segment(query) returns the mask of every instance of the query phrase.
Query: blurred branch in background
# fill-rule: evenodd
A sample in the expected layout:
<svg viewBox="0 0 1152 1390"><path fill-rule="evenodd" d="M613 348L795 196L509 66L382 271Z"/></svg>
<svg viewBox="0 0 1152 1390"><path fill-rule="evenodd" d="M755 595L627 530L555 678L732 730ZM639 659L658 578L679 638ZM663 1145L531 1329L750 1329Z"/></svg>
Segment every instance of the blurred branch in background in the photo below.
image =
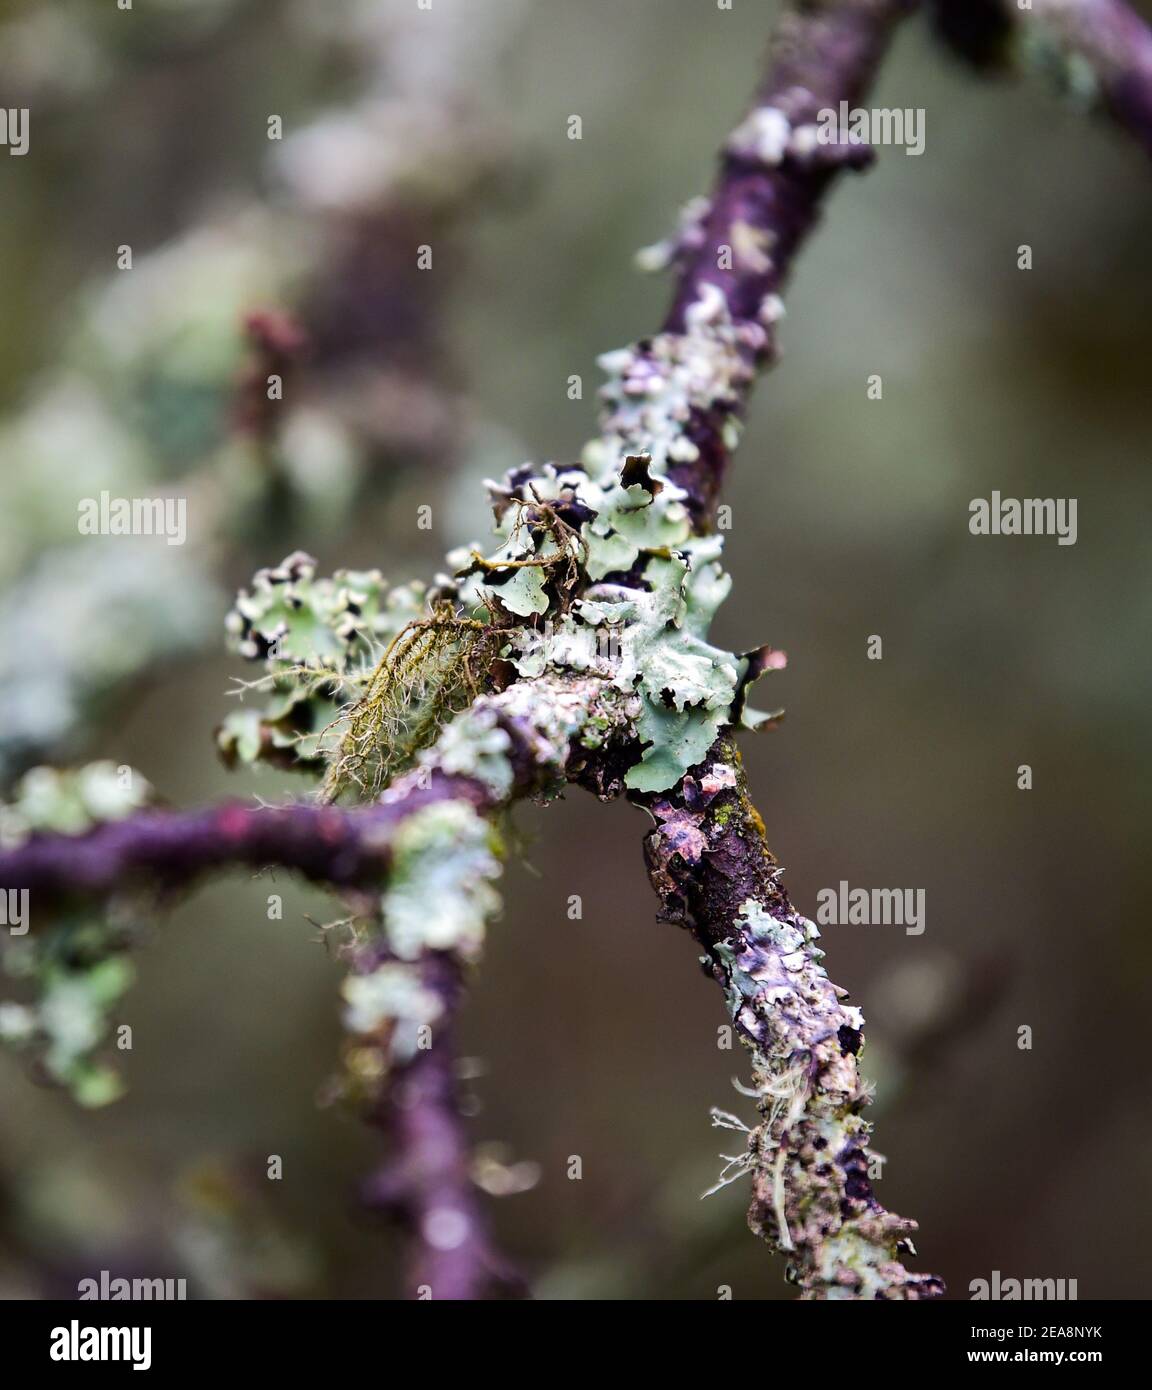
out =
<svg viewBox="0 0 1152 1390"><path fill-rule="evenodd" d="M124 226L124 246L108 245L104 259L121 267L82 291L83 315L67 325L62 352L28 387L26 403L0 427L7 466L0 478L0 578L9 588L0 605L0 786L37 759L74 755L109 706L157 665L202 651L215 642L222 590L266 555L269 537L306 526L313 539L336 537L368 497L387 497L402 470L450 470L466 431L468 408L455 386L437 321L452 278L449 233L508 183L509 152L473 91L483 85L482 44L467 68L455 62L473 24L455 26L446 55L424 41L413 61L413 17L374 3L357 7L311 37L352 71L353 102L331 107L269 149L265 162L269 196L203 216L199 225L150 250ZM69 17L68 51L85 55L58 71L38 66L62 13L51 8L10 22L0 72L7 86L35 101L38 118L93 98L84 81L107 68L127 80L136 59L134 26ZM88 537L77 547L76 496L136 497L156 492L185 499L190 520L186 545L120 537L110 546ZM495 50L518 10L510 5L483 18L486 37ZM417 246L436 239L446 264L432 277L417 268ZM162 100L155 86L142 99Z"/></svg>
<svg viewBox="0 0 1152 1390"><path fill-rule="evenodd" d="M464 963L445 953L426 952L419 966L419 986L437 1000L436 1046L416 1051L388 1091L379 1094L371 1121L383 1133L392 1155L369 1177L362 1194L368 1205L399 1217L408 1232L412 1258L406 1286L421 1295L452 1300L475 1300L500 1287L518 1295L526 1290L521 1276L492 1244L483 1210L476 1164L463 1120L456 1027L465 985ZM402 964L378 944L367 946L355 965L363 976L380 978L379 972Z"/></svg>
<svg viewBox="0 0 1152 1390"><path fill-rule="evenodd" d="M956 52L980 69L1005 72L1034 70L1052 79L1059 89L1083 104L1104 111L1152 156L1152 33L1142 18L1123 0L1030 0L1025 7L1012 0L930 0L937 29Z"/></svg>

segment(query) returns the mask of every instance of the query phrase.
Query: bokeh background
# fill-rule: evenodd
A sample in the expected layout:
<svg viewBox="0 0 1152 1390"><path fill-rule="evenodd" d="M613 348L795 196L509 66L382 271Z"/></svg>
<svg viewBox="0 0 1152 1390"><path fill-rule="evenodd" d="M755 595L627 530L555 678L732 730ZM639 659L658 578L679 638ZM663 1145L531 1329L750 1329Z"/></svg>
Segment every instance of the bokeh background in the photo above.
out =
<svg viewBox="0 0 1152 1390"><path fill-rule="evenodd" d="M375 564L396 580L434 572L446 548L485 533L482 478L528 459L573 459L594 428L595 356L657 327L669 288L630 263L710 181L714 151L752 90L773 6L682 0L437 0L429 13L407 0L138 0L131 13L85 0L0 3L0 101L32 109L29 155L0 158L0 769L8 785L28 764L105 757L137 766L169 802L302 791L289 777L226 773L212 741L240 666L222 647L227 599L255 567L302 547L331 568ZM730 483L732 595L717 624L723 646L773 642L791 658L765 699L788 707L784 725L745 746L755 794L801 910L833 884L925 889L928 929L918 938L884 926L826 928L829 971L866 1011L885 1204L920 1220L920 1267L942 1273L958 1298L981 1276L1076 1278L1081 1298L1149 1296L1151 1135L1147 1105L1149 720L1152 170L1134 145L1033 82L982 82L961 69L913 21L885 70L874 104L925 108L925 154L884 149L873 172L840 185L787 293L783 361L759 389ZM338 1056L338 966L313 923L338 918L340 905L281 877L285 920L266 920L267 882L231 877L158 916L122 1013L135 1029L124 1100L92 1113L30 1080L20 1058L0 1056L0 1294L66 1296L98 1270L188 1277L194 1296L387 1297L397 1289L398 1235L354 1201L376 1143L354 1118L316 1104ZM700 1201L720 1167L708 1107L746 1108L730 1085L741 1058L715 1045L724 1007L684 934L655 922L637 811L577 795L517 813L520 842L465 1021L476 1139L514 1194L491 1203L498 1236L544 1298L788 1298L778 1262L745 1231L742 1183ZM189 545L76 537L76 502L106 487L123 496L158 488L189 497ZM275 427L246 420L236 398L259 355L244 315L288 310L310 333ZM970 536L967 504L993 491L1079 500L1079 543ZM418 243L434 246L433 271L415 271ZM283 1181L264 1179L267 1154L283 1155Z"/></svg>

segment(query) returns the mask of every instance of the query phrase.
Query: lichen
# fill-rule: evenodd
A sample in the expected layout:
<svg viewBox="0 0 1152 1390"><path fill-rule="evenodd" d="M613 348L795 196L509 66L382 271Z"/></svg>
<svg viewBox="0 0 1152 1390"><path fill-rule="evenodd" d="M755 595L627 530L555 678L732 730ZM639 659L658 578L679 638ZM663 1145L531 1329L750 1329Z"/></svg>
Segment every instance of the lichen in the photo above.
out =
<svg viewBox="0 0 1152 1390"><path fill-rule="evenodd" d="M151 786L140 773L129 767L102 760L71 769L36 767L26 772L17 784L11 799L0 807L0 847L11 848L22 843L35 831L52 831L67 834L81 834L100 823L123 819L148 802L152 794Z"/></svg>
<svg viewBox="0 0 1152 1390"><path fill-rule="evenodd" d="M677 230L672 236L638 251L635 257L635 266L643 272L650 273L662 271L672 266L686 254L699 248L705 237L704 225L712 207L711 200L701 195L689 200L680 211Z"/></svg>
<svg viewBox="0 0 1152 1390"><path fill-rule="evenodd" d="M133 968L124 954L134 942L137 929L124 901L114 903L101 913L69 908L56 912L50 921L39 922L35 900L28 896L19 935L7 929L0 934L0 963L4 984L18 996L0 1000L0 1044L30 1056L38 1069L51 1080L67 1088L81 1104L98 1107L116 1098L122 1090L118 1074L99 1058L113 1023L116 1006L135 978ZM0 844L9 849L40 830L79 835L101 823L122 819L148 802L151 790L144 778L130 768L98 761L74 770L32 768L18 783L12 801L0 808Z"/></svg>
<svg viewBox="0 0 1152 1390"><path fill-rule="evenodd" d="M939 1292L936 1280L907 1273L897 1258L916 1225L884 1210L871 1193L867 1143L871 1128L860 1113L871 1095L858 1070L857 1054L862 1041L863 1018L859 1010L846 1005L822 966L816 926L783 903L771 909L751 898L742 904L730 936L713 947L734 1023L752 1051L753 1093L757 1096L762 1120L750 1134L748 1168L753 1177L752 1228L793 1257L792 1274L808 1298L920 1297Z"/></svg>
<svg viewBox="0 0 1152 1390"><path fill-rule="evenodd" d="M393 1062L403 1064L413 1056L419 1045L418 1028L435 1024L443 1014L443 1004L438 995L422 983L417 972L410 964L386 962L367 974L349 976L343 984L342 993L346 1004L343 1021L349 1032L363 1039L372 1038L384 1044ZM364 1072L367 1059L358 1052L359 1044L354 1044L351 1061L354 1069Z"/></svg>
<svg viewBox="0 0 1152 1390"><path fill-rule="evenodd" d="M466 802L453 800L433 803L403 820L394 837L391 877L381 905L387 939L400 959L416 960L423 950L452 951L464 959L477 958L483 943L486 918L499 907L499 897L492 884L501 871L492 825Z"/></svg>
<svg viewBox="0 0 1152 1390"><path fill-rule="evenodd" d="M490 705L482 705L463 712L445 727L433 749L423 752L418 761L426 768L438 768L449 775L469 777L481 783L488 791L495 802L502 802L510 796L514 779L510 758L511 740L507 732L499 725L497 710Z"/></svg>
<svg viewBox="0 0 1152 1390"><path fill-rule="evenodd" d="M264 677L239 685L241 698L257 695L264 701L257 711L248 706L229 713L217 733L217 746L228 765L269 761L321 776L338 753L348 726L341 722L366 695L386 653L408 625L428 616L428 596L423 585L389 586L379 571L338 571L330 578L317 578L315 560L297 551L279 565L257 571L250 588L241 592L225 623L231 647L241 655L264 666Z"/></svg>
<svg viewBox="0 0 1152 1390"><path fill-rule="evenodd" d="M447 557L455 577L439 579L435 590L389 590L377 572L316 580L314 562L300 553L259 574L228 620L234 644L242 654L265 663L270 701L256 718L249 710L235 712L220 731L220 746L231 761L285 758L326 774L326 795L373 799L429 746L458 710L473 702L494 662L505 658L526 682L549 673L596 677L636 703L632 735L642 754L623 780L633 792L658 792L671 787L703 757L726 724L754 728L774 717L744 710L745 686L781 662L765 660L766 649L739 655L708 642L708 626L732 584L722 565L723 537L698 534L690 494L674 480L675 469L699 458L693 423L705 418L730 448L736 439L739 405L767 339L764 324L734 321L718 288L704 284L685 312L685 332L665 333L601 359L609 374L600 436L586 447L580 464L514 468L492 491L496 513L495 544L462 546ZM570 732L588 750L598 749L618 720L600 708Z"/></svg>
<svg viewBox="0 0 1152 1390"><path fill-rule="evenodd" d="M380 901L381 929L370 929L362 947L372 964L351 973L343 985L344 1025L352 1036L345 1050L345 1072L341 1088L346 1097L364 1102L374 1096L385 1078L431 1041L420 1036L422 1028L431 1028L443 1013L443 999L424 982L424 962L442 952L461 962L476 961L482 950L487 920L499 909L500 899L494 884L500 873L500 844L491 824L464 801L440 801L424 807L402 820L393 840L392 874Z"/></svg>
<svg viewBox="0 0 1152 1390"><path fill-rule="evenodd" d="M548 670L601 676L618 691L641 696L635 730L644 752L639 764L627 773L627 786L638 791L659 791L670 787L705 755L724 724L741 720L744 685L767 667L707 642L709 623L732 585L721 564L722 537L694 535L683 490L660 472L651 454L629 455L601 474L546 465L527 485L511 474L500 495L529 486L533 496L580 520L579 534L587 557L580 596L568 595L566 607L541 627L508 628L510 659L521 676L534 680ZM475 604L498 602L500 591L474 572L465 578ZM585 744L596 746L596 730Z"/></svg>
<svg viewBox="0 0 1152 1390"><path fill-rule="evenodd" d="M729 153L770 166L779 165L788 150L792 132L792 125L786 113L775 106L760 106L753 109L727 139L726 148Z"/></svg>
<svg viewBox="0 0 1152 1390"><path fill-rule="evenodd" d="M763 324L733 321L720 288L705 283L686 312L684 333L663 332L637 345L603 355L598 361L610 378L600 393L604 404L600 435L585 448L582 461L595 475L618 469L621 461L630 454L648 454L662 478L676 462L691 463L699 457L699 447L690 434L693 422L702 418L713 420L727 447L734 448L740 433L739 407L755 374L756 357L767 346L767 330Z"/></svg>

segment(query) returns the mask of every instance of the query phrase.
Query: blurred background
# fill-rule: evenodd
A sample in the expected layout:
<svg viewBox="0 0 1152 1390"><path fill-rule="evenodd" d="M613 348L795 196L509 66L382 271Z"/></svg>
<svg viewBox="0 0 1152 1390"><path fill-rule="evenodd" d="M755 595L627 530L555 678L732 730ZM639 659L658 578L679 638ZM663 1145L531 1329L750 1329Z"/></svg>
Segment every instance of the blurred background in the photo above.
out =
<svg viewBox="0 0 1152 1390"><path fill-rule="evenodd" d="M224 771L212 743L241 664L224 652L222 619L237 585L294 549L402 579L433 574L446 548L486 533L482 479L528 459L573 460L594 429L597 354L657 328L669 288L630 263L711 180L714 152L752 92L774 6L690 0L438 0L425 12L409 0L137 0L131 12L83 1L0 2L0 101L32 112L28 155L0 158L0 774L7 789L28 766L105 757L140 768L167 802L301 793L299 779ZM1080 1298L1148 1297L1152 1210L1142 1192L1152 1153L1145 1072L1149 965L1147 810L1152 605L1150 411L1152 169L1134 145L1033 82L981 82L958 67L918 20L901 35L872 104L926 110L924 155L886 148L867 177L842 181L787 293L783 362L760 387L730 481L732 595L717 623L722 646L783 646L790 660L759 701L787 706L787 720L745 746L754 791L799 909L836 884L924 889L927 928L826 927L829 972L865 1010L884 1203L921 1221L919 1267L941 1273L961 1299L976 1277L1076 1278ZM354 1201L377 1142L353 1117L316 1103L337 1063L339 969L313 924L341 916L339 904L282 877L284 921L266 920L267 881L235 877L205 887L156 920L120 1014L134 1029L124 1099L94 1111L32 1081L20 1057L0 1055L0 1295L73 1297L77 1279L100 1273L186 1276L191 1297L386 1297L395 1292L400 1240ZM750 1114L731 1084L742 1058L716 1046L724 1005L685 934L659 924L641 860L642 815L574 793L548 810L519 809L520 842L465 1021L474 1130L497 1186L522 1189L491 1203L498 1237L543 1298L789 1298L779 1262L745 1231L743 1183L700 1201L721 1167L709 1106ZM189 542L76 536L76 503L99 492L187 496ZM1002 495L1078 498L1079 542L969 535L969 501ZM284 408L260 410L266 372L283 372ZM416 245L433 246L432 271L416 271ZM283 1180L265 1180L267 1155L283 1156Z"/></svg>

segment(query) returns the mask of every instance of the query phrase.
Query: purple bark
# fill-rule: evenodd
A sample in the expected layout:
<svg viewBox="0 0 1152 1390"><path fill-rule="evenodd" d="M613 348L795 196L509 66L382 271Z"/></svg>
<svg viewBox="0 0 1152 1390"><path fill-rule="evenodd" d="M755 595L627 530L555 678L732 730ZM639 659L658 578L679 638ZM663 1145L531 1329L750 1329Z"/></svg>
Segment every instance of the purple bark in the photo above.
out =
<svg viewBox="0 0 1152 1390"><path fill-rule="evenodd" d="M50 902L70 895L101 896L136 883L169 889L184 886L209 870L243 866L256 869L273 864L298 871L312 880L340 887L364 886L381 880L389 867L391 834L403 819L435 801L464 799L481 811L493 804L489 791L477 781L434 772L426 788L413 786L401 800L350 809L308 804L264 808L233 802L188 812L145 810L119 821L104 823L81 835L36 834L20 845L0 852L0 888L28 890L36 903Z"/></svg>
<svg viewBox="0 0 1152 1390"><path fill-rule="evenodd" d="M496 1283L514 1287L518 1280L491 1245L479 1194L471 1173L471 1152L461 1112L456 1066L455 1022L464 996L464 981L460 963L446 953L427 953L420 966L421 983L441 999L445 1022L437 1027L434 1043L398 1071L386 1093L381 1095L368 1118L385 1136L392 1152L365 1184L363 1195L368 1204L395 1214L410 1233L410 1267L406 1277L410 1296L435 1300L475 1300ZM359 968L370 971L382 962L381 951L371 948L361 957Z"/></svg>
<svg viewBox="0 0 1152 1390"><path fill-rule="evenodd" d="M688 309L700 299L702 285L720 289L734 323L764 326L763 347L749 352L749 380L775 356L774 330L760 317L764 300L784 286L796 255L817 222L825 196L841 168L861 168L873 158L868 145L830 144L787 149L779 163L767 163L730 142L724 149L708 213L676 259L677 285L662 331L683 333ZM915 8L916 0L823 0L813 5L788 5L770 42L767 71L752 107L782 112L794 129L814 125L821 110L838 111L842 100L854 106L870 87L898 22ZM698 518L705 520L715 505L730 455L722 439L721 411L697 417L686 432L700 450L699 460L672 468L672 479L690 492ZM759 268L737 257L729 270L718 265L718 247L740 245L746 227L765 238L766 263Z"/></svg>
<svg viewBox="0 0 1152 1390"><path fill-rule="evenodd" d="M1122 0L1033 0L1030 8L1024 11L1011 0L934 0L936 27L957 52L980 67L1000 68L1027 62L1030 54L1039 51L1085 65L1097 84L1100 106L1152 156L1152 28Z"/></svg>

